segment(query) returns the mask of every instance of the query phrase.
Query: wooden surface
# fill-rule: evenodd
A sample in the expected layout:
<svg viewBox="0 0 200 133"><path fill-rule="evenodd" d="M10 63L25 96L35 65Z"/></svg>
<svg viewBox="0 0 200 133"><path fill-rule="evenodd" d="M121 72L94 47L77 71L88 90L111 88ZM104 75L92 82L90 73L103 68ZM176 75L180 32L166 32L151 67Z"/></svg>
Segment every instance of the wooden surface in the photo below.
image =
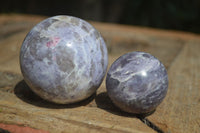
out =
<svg viewBox="0 0 200 133"><path fill-rule="evenodd" d="M200 133L200 35L197 35L189 33L170 31L157 30L148 28L142 28L127 26L110 24L106 24L91 22L102 34L106 41L109 52L109 66L116 59L123 54L133 51L143 51L148 52L160 59L167 68L169 76L169 88L168 93L165 99L153 114L143 119L139 119L135 116L122 112L112 104L106 93L105 82L103 82L97 93L88 99L76 104L68 105L58 105L47 102L41 99L32 92L25 83L21 74L19 66L19 53L20 47L25 36L31 28L46 17L18 15L0 15L0 123L9 124L14 124L22 126L26 126L47 131L54 133L69 132L123 132L129 132L140 133L145 132L154 133L158 132L175 133Z"/></svg>

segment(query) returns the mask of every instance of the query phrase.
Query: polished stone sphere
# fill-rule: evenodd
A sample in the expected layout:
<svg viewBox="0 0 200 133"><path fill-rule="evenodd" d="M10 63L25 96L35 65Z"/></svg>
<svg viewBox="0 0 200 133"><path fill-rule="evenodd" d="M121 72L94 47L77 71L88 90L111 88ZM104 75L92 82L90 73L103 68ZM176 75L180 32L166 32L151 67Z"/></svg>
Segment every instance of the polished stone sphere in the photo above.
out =
<svg viewBox="0 0 200 133"><path fill-rule="evenodd" d="M106 72L108 61L107 48L105 43L99 32L91 25L87 22L81 19L75 17L62 15L64 16L56 16L46 19L35 26L27 35L21 47L20 56L20 64L22 73L26 82L32 90L42 98L55 103L64 104L77 102L87 98L93 94L101 84Z"/></svg>
<svg viewBox="0 0 200 133"><path fill-rule="evenodd" d="M124 55L118 58L111 66L107 74L106 81L106 86L108 94L114 104L126 112L138 114L143 114L151 112L156 109L156 108L162 101L166 95L168 86L168 79L167 72L163 64L157 59L153 56L147 53L141 52L132 52Z"/></svg>

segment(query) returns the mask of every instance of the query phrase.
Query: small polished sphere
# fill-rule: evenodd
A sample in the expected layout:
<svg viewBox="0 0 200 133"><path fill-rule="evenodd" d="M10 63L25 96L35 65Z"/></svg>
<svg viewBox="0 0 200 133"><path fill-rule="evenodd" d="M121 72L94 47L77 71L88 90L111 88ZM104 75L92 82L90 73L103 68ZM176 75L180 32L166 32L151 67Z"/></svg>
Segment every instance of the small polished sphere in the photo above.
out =
<svg viewBox="0 0 200 133"><path fill-rule="evenodd" d="M108 61L107 50L106 45L103 39L98 31L91 25L87 22L81 19L75 17L62 15L64 16L56 16L46 19L35 26L27 35L22 45L20 53L20 64L22 73L26 82L32 90L42 98L55 103L64 104L77 102L87 98L93 94L101 84L106 72Z"/></svg>
<svg viewBox="0 0 200 133"><path fill-rule="evenodd" d="M149 113L154 110L155 110L157 106L161 103L166 95L168 86L168 79L167 72L163 64L156 58L148 53L140 52L132 52L124 55L118 58L111 66L107 74L106 81L106 86L108 94L112 101L117 106L122 110L129 113L142 114Z"/></svg>

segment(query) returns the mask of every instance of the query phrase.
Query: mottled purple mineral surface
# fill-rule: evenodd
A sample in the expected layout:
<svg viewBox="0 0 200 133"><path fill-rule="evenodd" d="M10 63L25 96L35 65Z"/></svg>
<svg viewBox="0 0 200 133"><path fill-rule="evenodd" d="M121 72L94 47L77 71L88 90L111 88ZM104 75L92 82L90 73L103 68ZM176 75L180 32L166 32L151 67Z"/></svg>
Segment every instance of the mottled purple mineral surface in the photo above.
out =
<svg viewBox="0 0 200 133"><path fill-rule="evenodd" d="M108 61L107 50L106 45L103 39L98 31L91 25L87 22L81 19L75 17L67 16L54 16L43 21L36 25L27 35L22 45L20 55L20 64L22 73L26 82L33 91L41 97L49 101L62 104L71 103L77 102L86 98L92 95L101 84L106 72Z"/></svg>
<svg viewBox="0 0 200 133"><path fill-rule="evenodd" d="M166 70L163 64L157 59L153 56L147 53L141 52L132 52L124 55L120 57L113 63L108 72L106 80L106 86L108 94L114 104L120 108L124 111L131 113L139 114L148 113L154 110L162 101L166 95L168 86L168 78Z"/></svg>

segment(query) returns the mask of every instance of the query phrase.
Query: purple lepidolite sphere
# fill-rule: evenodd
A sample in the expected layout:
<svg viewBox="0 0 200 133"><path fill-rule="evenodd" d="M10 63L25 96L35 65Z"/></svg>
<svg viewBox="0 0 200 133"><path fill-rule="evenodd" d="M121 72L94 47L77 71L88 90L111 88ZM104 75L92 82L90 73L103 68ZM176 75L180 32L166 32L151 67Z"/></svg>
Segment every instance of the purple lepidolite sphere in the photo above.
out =
<svg viewBox="0 0 200 133"><path fill-rule="evenodd" d="M43 21L36 25L27 35L22 45L20 55L20 64L22 73L26 82L33 91L41 97L49 101L62 104L71 103L77 102L86 98L92 95L101 84L106 72L108 61L107 50L106 45L103 39L98 31L91 25L87 22L81 19L75 17L67 16L54 16Z"/></svg>
<svg viewBox="0 0 200 133"><path fill-rule="evenodd" d="M168 78L166 70L163 64L157 59L153 56L147 53L141 52L132 52L124 55L118 58L112 65L109 70L107 74L106 83L107 92L113 103L124 111L131 113L139 114L148 113L154 110L162 101L166 95L168 86Z"/></svg>

